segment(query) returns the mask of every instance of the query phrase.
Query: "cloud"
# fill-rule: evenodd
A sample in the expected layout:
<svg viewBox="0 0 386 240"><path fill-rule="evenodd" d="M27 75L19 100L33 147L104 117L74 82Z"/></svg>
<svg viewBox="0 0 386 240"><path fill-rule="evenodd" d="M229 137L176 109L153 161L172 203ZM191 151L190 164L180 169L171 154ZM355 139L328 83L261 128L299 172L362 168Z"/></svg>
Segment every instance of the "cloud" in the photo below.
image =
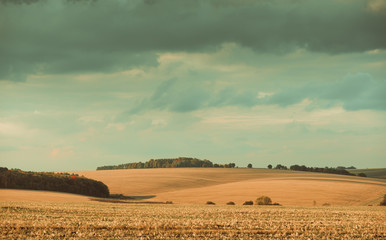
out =
<svg viewBox="0 0 386 240"><path fill-rule="evenodd" d="M52 159L59 158L68 157L74 155L74 149L73 151L72 146L66 146L62 147L57 147L51 150L50 155L50 156Z"/></svg>
<svg viewBox="0 0 386 240"><path fill-rule="evenodd" d="M268 98L266 104L276 104L283 107L298 103L305 99L309 99L316 102L315 107L329 107L341 103L343 104L343 108L350 111L362 110L364 109L379 110L386 111L386 98L385 94L386 88L386 81L376 80L368 73L347 74L342 81L323 83L311 83L298 87L288 88L277 93ZM322 101L321 105L317 104Z"/></svg>
<svg viewBox="0 0 386 240"><path fill-rule="evenodd" d="M31 4L40 2L43 0L0 0L0 4L5 4L3 5L10 4L18 5L25 4ZM95 2L98 0L65 0L68 2L76 3L81 2Z"/></svg>
<svg viewBox="0 0 386 240"><path fill-rule="evenodd" d="M59 153L60 155L60 148L56 148L52 150L50 154L51 158L55 158L58 157Z"/></svg>
<svg viewBox="0 0 386 240"><path fill-rule="evenodd" d="M0 152L6 152L15 151L19 150L19 148L11 146L0 146Z"/></svg>
<svg viewBox="0 0 386 240"><path fill-rule="evenodd" d="M0 0L0 4L5 4L3 5L10 4L29 4L38 2L40 0Z"/></svg>
<svg viewBox="0 0 386 240"><path fill-rule="evenodd" d="M132 124L130 123L109 123L106 127L106 129L116 129L116 131L124 131L126 128L128 124Z"/></svg>
<svg viewBox="0 0 386 240"><path fill-rule="evenodd" d="M38 73L114 72L141 65L153 66L157 64L157 53L162 52L185 51L190 52L199 51L204 52L213 51L224 43L232 42L259 52L267 52L277 54L286 53L301 47L307 50L335 54L386 48L384 25L386 15L367 10L379 5L378 0L366 5L364 0L346 1L325 0L291 1L278 0L274 1L206 1L202 0L192 1L171 0L167 1L21 1L3 1L0 10L1 34L0 49L0 79L4 80L23 81L29 74Z"/></svg>
<svg viewBox="0 0 386 240"><path fill-rule="evenodd" d="M0 122L0 135L2 135L10 137L29 137L36 133L36 130L32 129L28 129L27 127L22 124L10 122Z"/></svg>
<svg viewBox="0 0 386 240"><path fill-rule="evenodd" d="M216 91L214 87L210 88L199 81L194 82L185 80L173 79L162 82L156 89L150 97L140 100L140 103L127 112L126 115L136 114L140 112L155 109L176 112L189 112L206 108L214 108L230 106L236 106L248 108L259 105L277 105L281 107L285 107L296 104L308 99L310 103L308 108L328 108L339 105L342 105L345 110L354 111L368 109L386 111L386 81L375 80L370 74L366 73L347 74L342 80L333 82L318 82L306 83L297 87L285 88L274 93L261 91L257 89L238 89L226 87Z"/></svg>
<svg viewBox="0 0 386 240"><path fill-rule="evenodd" d="M379 13L385 14L386 12L386 1L382 0L367 0L366 3L366 5L369 10L374 12Z"/></svg>
<svg viewBox="0 0 386 240"><path fill-rule="evenodd" d="M200 83L193 82L189 80L175 79L171 79L163 82L158 86L152 95L148 98L143 99L140 103L129 111L128 114L134 114L140 112L144 110L154 109L167 110L175 112L188 112L196 110L201 108L205 106L210 98L210 94L208 90L203 87Z"/></svg>

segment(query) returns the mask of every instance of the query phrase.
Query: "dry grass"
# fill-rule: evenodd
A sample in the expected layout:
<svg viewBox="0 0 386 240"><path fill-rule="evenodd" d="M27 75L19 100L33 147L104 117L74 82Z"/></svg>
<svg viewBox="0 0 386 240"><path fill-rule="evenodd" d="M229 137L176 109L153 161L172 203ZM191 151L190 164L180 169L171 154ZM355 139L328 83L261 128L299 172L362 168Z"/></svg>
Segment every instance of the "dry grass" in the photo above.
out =
<svg viewBox="0 0 386 240"><path fill-rule="evenodd" d="M264 195L269 196L275 202L285 205L312 206L315 200L318 206L326 202L336 205L359 205L378 204L385 192L386 180L317 173L261 169L223 169L200 168L173 169L137 169L75 172L81 175L104 182L110 189L110 193L120 193L130 196L138 196L155 195L154 201L171 201L184 204L204 204L209 200L223 205L232 200L238 205L247 200L254 199L259 196Z"/></svg>
<svg viewBox="0 0 386 240"><path fill-rule="evenodd" d="M0 202L0 236L4 239L115 239L123 238L150 239L270 239L386 239L386 227L385 220L386 208L376 207L291 207L243 206L169 205L131 205L107 203L20 203Z"/></svg>

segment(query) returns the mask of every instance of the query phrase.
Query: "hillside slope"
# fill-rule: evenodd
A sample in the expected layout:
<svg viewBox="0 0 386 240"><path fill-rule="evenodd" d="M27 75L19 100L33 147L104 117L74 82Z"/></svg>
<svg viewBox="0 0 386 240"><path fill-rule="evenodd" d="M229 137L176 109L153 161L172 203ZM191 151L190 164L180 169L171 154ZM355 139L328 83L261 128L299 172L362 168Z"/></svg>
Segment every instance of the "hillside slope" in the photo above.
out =
<svg viewBox="0 0 386 240"><path fill-rule="evenodd" d="M213 201L219 204L224 204L230 200L240 204L248 200L253 200L262 195L270 196L276 202L286 205L313 205L314 201L319 205L326 203L333 205L361 205L376 204L386 192L386 180L318 173L260 169L226 169L204 168L169 168L165 169L137 169L94 171L79 171L75 173L106 183L112 194L119 193L130 196L148 197L155 201L171 201L178 203L203 204L207 201Z"/></svg>
<svg viewBox="0 0 386 240"><path fill-rule="evenodd" d="M386 168L370 168L366 169L346 169L351 173L357 174L362 173L364 173L368 176L366 177L377 178L381 178L386 179Z"/></svg>

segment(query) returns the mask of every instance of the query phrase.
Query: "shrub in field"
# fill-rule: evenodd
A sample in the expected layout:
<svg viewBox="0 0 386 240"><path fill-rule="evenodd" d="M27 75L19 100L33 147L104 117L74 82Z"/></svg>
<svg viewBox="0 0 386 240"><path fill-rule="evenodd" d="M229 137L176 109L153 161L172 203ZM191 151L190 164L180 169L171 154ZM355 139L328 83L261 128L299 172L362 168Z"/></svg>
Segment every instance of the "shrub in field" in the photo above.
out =
<svg viewBox="0 0 386 240"><path fill-rule="evenodd" d="M360 173L356 176L365 177L366 177L368 176L364 173Z"/></svg>
<svg viewBox="0 0 386 240"><path fill-rule="evenodd" d="M380 206L386 206L386 194L385 194L383 199L380 203Z"/></svg>
<svg viewBox="0 0 386 240"><path fill-rule="evenodd" d="M246 201L242 204L245 205L253 205L253 201Z"/></svg>
<svg viewBox="0 0 386 240"><path fill-rule="evenodd" d="M236 204L232 201L231 201L226 204L228 205L234 205Z"/></svg>
<svg viewBox="0 0 386 240"><path fill-rule="evenodd" d="M321 206L330 206L332 204L328 203L325 203Z"/></svg>
<svg viewBox="0 0 386 240"><path fill-rule="evenodd" d="M166 201L165 204L173 204L173 202L171 201Z"/></svg>
<svg viewBox="0 0 386 240"><path fill-rule="evenodd" d="M272 202L271 198L270 198L266 196L262 196L256 199L256 205L271 205L272 203Z"/></svg>
<svg viewBox="0 0 386 240"><path fill-rule="evenodd" d="M215 203L211 201L207 201L206 204L209 205L215 205Z"/></svg>

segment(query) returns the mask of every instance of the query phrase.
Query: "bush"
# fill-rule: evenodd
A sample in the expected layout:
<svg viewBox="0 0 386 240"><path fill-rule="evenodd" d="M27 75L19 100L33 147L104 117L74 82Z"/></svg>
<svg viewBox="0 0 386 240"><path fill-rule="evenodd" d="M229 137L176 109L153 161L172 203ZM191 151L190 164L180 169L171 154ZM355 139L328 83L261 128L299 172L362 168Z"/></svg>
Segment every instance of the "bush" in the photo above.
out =
<svg viewBox="0 0 386 240"><path fill-rule="evenodd" d="M383 199L380 203L380 206L386 206L386 194L385 194Z"/></svg>
<svg viewBox="0 0 386 240"><path fill-rule="evenodd" d="M253 201L246 201L242 204L245 205L253 205Z"/></svg>
<svg viewBox="0 0 386 240"><path fill-rule="evenodd" d="M209 205L217 205L215 203L211 201L207 201L206 204Z"/></svg>
<svg viewBox="0 0 386 240"><path fill-rule="evenodd" d="M328 203L324 203L324 204L321 205L323 206L330 206L332 204Z"/></svg>
<svg viewBox="0 0 386 240"><path fill-rule="evenodd" d="M365 177L366 177L368 176L364 173L360 173L356 176Z"/></svg>
<svg viewBox="0 0 386 240"><path fill-rule="evenodd" d="M256 199L256 205L271 205L272 203L272 202L271 198L270 198L266 196L262 196Z"/></svg>
<svg viewBox="0 0 386 240"><path fill-rule="evenodd" d="M173 204L173 202L171 201L166 201L165 204Z"/></svg>
<svg viewBox="0 0 386 240"><path fill-rule="evenodd" d="M236 204L232 201L231 201L226 204L228 205L234 205Z"/></svg>

